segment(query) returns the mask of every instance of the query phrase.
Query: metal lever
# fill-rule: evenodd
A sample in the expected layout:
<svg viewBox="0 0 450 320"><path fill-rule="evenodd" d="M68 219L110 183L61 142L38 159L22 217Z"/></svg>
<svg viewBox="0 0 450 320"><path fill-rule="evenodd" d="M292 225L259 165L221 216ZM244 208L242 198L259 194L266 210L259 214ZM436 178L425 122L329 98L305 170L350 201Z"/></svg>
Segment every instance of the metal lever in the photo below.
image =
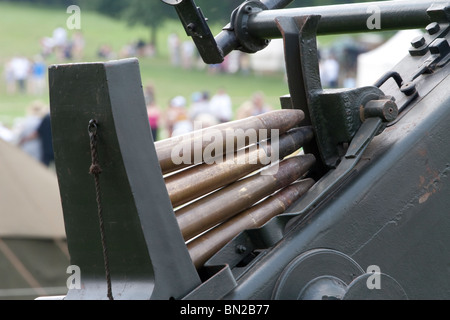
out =
<svg viewBox="0 0 450 320"><path fill-rule="evenodd" d="M160 0L165 3L174 6L187 34L192 37L196 45L200 55L205 63L210 64L215 64L223 62L225 56L233 50L238 49L241 45L237 35L234 31L234 26L228 25L215 39L200 8L196 6L193 0ZM282 9L294 0L269 0L261 1L246 1L240 8L244 5L259 3L258 7L270 9Z"/></svg>
<svg viewBox="0 0 450 320"><path fill-rule="evenodd" d="M168 4L174 6L187 34L192 37L194 42L196 45L199 52L205 63L210 64L220 63L224 61L224 56L217 44L206 21L207 21L199 7L197 7L193 0L160 0Z"/></svg>

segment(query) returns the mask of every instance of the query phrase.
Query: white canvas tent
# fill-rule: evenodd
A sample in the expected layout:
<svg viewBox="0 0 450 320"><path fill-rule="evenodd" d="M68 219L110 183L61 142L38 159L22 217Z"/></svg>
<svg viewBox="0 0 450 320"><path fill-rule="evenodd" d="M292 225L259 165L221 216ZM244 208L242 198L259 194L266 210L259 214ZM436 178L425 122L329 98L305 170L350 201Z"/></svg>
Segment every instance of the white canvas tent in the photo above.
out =
<svg viewBox="0 0 450 320"><path fill-rule="evenodd" d="M398 32L386 42L382 45L373 50L358 56L357 77L357 86L373 85L382 75L390 70L407 55L409 54L409 49L411 46L411 42L416 36L423 34L418 30L406 30Z"/></svg>
<svg viewBox="0 0 450 320"><path fill-rule="evenodd" d="M254 54L250 55L250 65L252 69L257 72L274 72L285 71L284 46L283 39L273 39L270 43L265 49Z"/></svg>

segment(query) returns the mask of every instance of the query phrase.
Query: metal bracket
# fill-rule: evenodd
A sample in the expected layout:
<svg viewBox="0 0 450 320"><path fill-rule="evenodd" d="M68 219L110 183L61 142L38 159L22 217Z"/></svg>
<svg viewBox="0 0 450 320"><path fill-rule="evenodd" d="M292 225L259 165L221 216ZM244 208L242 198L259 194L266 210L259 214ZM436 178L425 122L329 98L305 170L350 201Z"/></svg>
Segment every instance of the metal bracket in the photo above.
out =
<svg viewBox="0 0 450 320"><path fill-rule="evenodd" d="M225 56L217 44L204 16L200 8L196 6L193 0L161 0L164 2L175 7L177 13L183 25L188 36L191 36L199 51L199 52L205 63L211 64L223 62Z"/></svg>
<svg viewBox="0 0 450 320"><path fill-rule="evenodd" d="M270 40L258 38L251 36L248 31L247 23L251 14L254 14L268 9L266 5L260 1L252 0L244 2L240 7L233 11L231 18L230 26L227 30L233 30L238 40L239 44L237 49L243 52L250 53L254 53L264 49L270 42Z"/></svg>
<svg viewBox="0 0 450 320"><path fill-rule="evenodd" d="M282 34L285 44L285 55L289 89L291 96L291 108L304 110L306 117L303 125L312 125L315 131L316 143L305 147L308 153L312 153L322 160L325 167L334 168L345 153L345 149L361 126L363 121L360 116L360 111L368 102L384 98L384 93L378 88L373 86L351 89L322 89L319 68L317 45L317 30L321 17L316 15L296 17L276 17L276 22Z"/></svg>
<svg viewBox="0 0 450 320"><path fill-rule="evenodd" d="M412 56L424 56L430 50L430 46L436 39L445 37L448 33L450 29L450 7L446 4L441 4L432 4L428 10L427 9L427 14L433 22L429 24L425 28L427 32L422 36L417 37L411 41L411 47L409 51Z"/></svg>

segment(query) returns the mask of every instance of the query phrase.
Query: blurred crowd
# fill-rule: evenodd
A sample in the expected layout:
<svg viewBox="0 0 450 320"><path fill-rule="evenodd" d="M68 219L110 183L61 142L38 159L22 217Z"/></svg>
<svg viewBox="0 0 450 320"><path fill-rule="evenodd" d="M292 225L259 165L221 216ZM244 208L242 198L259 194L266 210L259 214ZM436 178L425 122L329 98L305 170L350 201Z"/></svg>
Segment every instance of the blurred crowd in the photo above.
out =
<svg viewBox="0 0 450 320"><path fill-rule="evenodd" d="M18 93L23 94L29 93L37 95L42 95L46 87L46 72L47 66L41 55L38 54L31 60L26 57L18 55L14 57L6 63L4 70L4 75L7 93L12 94Z"/></svg>
<svg viewBox="0 0 450 320"><path fill-rule="evenodd" d="M47 59L52 56L59 62L68 61L81 61L84 55L85 41L82 33L79 31L74 32L70 38L65 28L58 27L54 30L51 36L43 37L40 41L40 50L31 58L21 55L17 55L6 61L4 68L4 77L8 94L13 94L17 93L24 94L43 95L46 90Z"/></svg>
<svg viewBox="0 0 450 320"><path fill-rule="evenodd" d="M181 95L175 96L168 101L167 106L163 109L156 101L154 86L149 85L143 90L146 100L148 117L154 140L158 140L181 135L197 130L238 119L243 119L248 117L263 114L274 109L266 103L263 92L256 92L245 102L234 113L232 99L227 92L225 88L220 88L211 95L209 91L201 91L195 92L188 98Z"/></svg>
<svg viewBox="0 0 450 320"><path fill-rule="evenodd" d="M148 85L144 89L148 118L154 139L159 140L184 134L199 128L204 128L233 120L241 119L265 113L273 109L268 105L262 92L254 92L246 102L234 109L232 99L224 87L216 91L200 90L188 96L174 94L170 100L163 103L157 101L154 86ZM38 96L47 93L47 83L46 74L48 57L61 62L82 61L86 44L83 34L79 31L74 31L70 37L64 28L56 28L51 36L42 38L40 42L41 50L31 59L18 55L8 60L5 65L4 72L7 94L33 94ZM13 128L0 127L0 137L15 144L35 159L48 166L53 160L53 152L51 142L48 107L39 102L33 102L28 108L26 116L15 121ZM352 87L355 85L357 56L369 48L351 42L340 41L342 47L335 47L330 50L319 50L319 62L322 87L327 88ZM182 42L176 33L171 33L167 41L170 63L174 66L186 69L197 68L206 68L191 39ZM130 57L152 57L155 53L155 47L140 40L125 45L118 53L114 52L109 45L101 44L96 52L99 59L106 60ZM251 69L249 55L236 51L227 56L223 63L206 67L212 73L235 73L248 74Z"/></svg>
<svg viewBox="0 0 450 320"><path fill-rule="evenodd" d="M7 60L4 66L4 77L7 94L27 94L34 98L39 99L48 93L47 86L47 62L50 57L59 62L79 61L83 59L85 44L84 37L80 31L75 31L70 38L65 28L56 28L50 36L42 38L39 43L41 49L31 58L19 54ZM49 108L44 102L37 100L30 103L24 115L15 119L10 127L5 127L0 122L0 138L16 146L37 161L48 167L52 166L54 159Z"/></svg>
<svg viewBox="0 0 450 320"><path fill-rule="evenodd" d="M176 33L172 33L168 36L167 43L169 54L169 59L172 66L179 67L189 70L194 68L201 69L206 68L209 73L235 73L239 72L242 74L248 74L251 68L249 55L238 51L234 51L227 55L222 63L218 64L205 65L205 64L199 55L194 43L191 38L183 41Z"/></svg>
<svg viewBox="0 0 450 320"><path fill-rule="evenodd" d="M220 88L212 95L207 91L195 92L188 98L181 95L175 96L169 100L164 108L157 104L154 86L149 85L144 88L144 92L149 124L155 141L188 133L200 129L235 120L260 115L274 109L266 103L264 93L256 92L233 113L233 101L224 88ZM11 129L5 127L0 124L0 138L18 147L33 158L48 167L52 166L54 160L49 109L47 105L40 101L33 101L27 109L25 116L17 119Z"/></svg>
<svg viewBox="0 0 450 320"><path fill-rule="evenodd" d="M40 49L33 57L28 57L19 54L7 60L4 66L4 72L3 76L6 84L6 89L8 94L30 94L39 96L46 93L46 88L48 61L59 63L82 62L85 56L86 40L81 30L76 30L70 35L65 28L59 27L53 31L51 36L46 36L40 39L39 43ZM99 44L96 53L97 57L101 60L110 60L135 56L140 57L144 56L148 57L154 55L154 48L142 40L138 40L124 45L120 52L114 52L110 45L106 44Z"/></svg>
<svg viewBox="0 0 450 320"><path fill-rule="evenodd" d="M42 101L33 101L27 109L26 114L23 118L16 119L13 128L9 129L0 125L0 138L18 147L32 158L48 167L52 166L54 161L54 155L52 141L51 126L49 108Z"/></svg>
<svg viewBox="0 0 450 320"><path fill-rule="evenodd" d="M196 125L206 127L240 118L256 115L272 109L265 104L263 93L258 93L238 110L234 115L232 99L223 87L212 94L208 91L193 92L191 96L174 95L164 106L157 103L153 86L149 85L144 90L149 122L155 140L183 134L194 130ZM7 94L24 94L39 99L48 93L47 78L47 69L50 62L63 63L83 61L86 43L82 31L74 31L70 37L65 28L56 28L51 35L40 40L40 50L31 58L19 54L7 60L4 66L4 77ZM8 127L0 125L0 138L15 145L37 161L50 167L54 160L51 138L51 132L49 107L41 101L33 101L28 107L24 116L14 119L13 124ZM102 60L131 57L152 57L155 52L154 47L141 40L125 44L120 51L114 52L108 44L100 44L97 51L97 57ZM192 41L180 42L172 34L168 41L170 52L170 59L175 66L186 68L191 68L197 65L206 66L199 59ZM227 58L226 63L210 66L210 72L229 72L243 68L245 61L239 61Z"/></svg>

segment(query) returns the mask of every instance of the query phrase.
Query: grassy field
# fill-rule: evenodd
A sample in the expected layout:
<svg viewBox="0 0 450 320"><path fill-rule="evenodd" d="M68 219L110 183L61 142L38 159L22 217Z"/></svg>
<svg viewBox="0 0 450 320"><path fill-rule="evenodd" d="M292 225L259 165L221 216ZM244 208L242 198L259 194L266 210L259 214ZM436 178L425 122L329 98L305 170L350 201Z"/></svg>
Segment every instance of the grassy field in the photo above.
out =
<svg viewBox="0 0 450 320"><path fill-rule="evenodd" d="M167 38L170 32L177 32L183 39L187 39L181 25L178 21L173 21L161 26L158 36L158 55L150 58L140 58L140 62L143 84L153 84L156 91L156 97L159 105L164 108L171 97L178 95L184 95L188 99L193 92L206 90L213 94L220 87L226 88L233 101L233 107L236 109L256 91L263 91L269 103L276 109L279 105L279 96L289 93L282 73L262 76L251 74L247 75L237 74L211 74L205 69L196 69L188 70L171 66L168 59ZM14 56L21 54L31 59L40 52L40 40L44 37L50 37L54 29L58 27L65 27L69 16L64 9L53 9L45 7L6 3L0 3L0 72L2 76L0 83L0 122L8 126L13 124L15 118L23 116L28 105L34 100L41 100L48 104L48 90L43 94L39 95L27 94L7 94L3 75L4 64ZM103 45L109 45L116 54L127 44L142 39L147 40L150 34L149 30L141 26L129 27L126 22L116 20L91 12L81 10L81 29L86 41L86 47L83 61L100 61L96 54L99 47ZM51 56L46 61L47 65L64 63ZM217 28L212 32L217 32Z"/></svg>

